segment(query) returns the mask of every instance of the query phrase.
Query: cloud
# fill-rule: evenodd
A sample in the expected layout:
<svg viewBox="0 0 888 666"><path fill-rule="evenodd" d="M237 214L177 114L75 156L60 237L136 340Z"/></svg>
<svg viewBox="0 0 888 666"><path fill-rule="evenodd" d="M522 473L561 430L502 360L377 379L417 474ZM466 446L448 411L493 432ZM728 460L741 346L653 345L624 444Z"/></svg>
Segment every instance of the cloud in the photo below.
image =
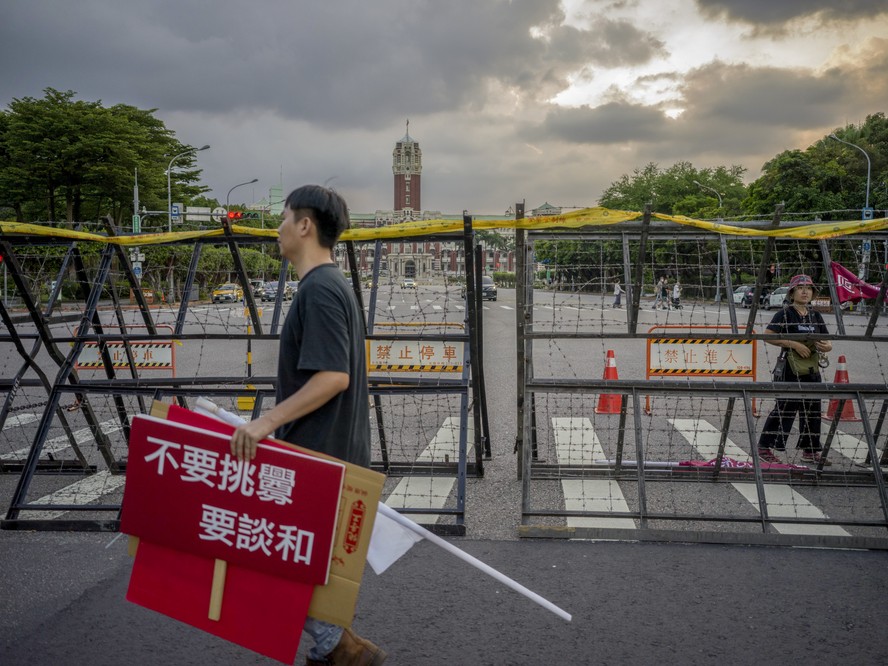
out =
<svg viewBox="0 0 888 666"><path fill-rule="evenodd" d="M713 19L722 18L770 29L784 30L783 23L804 18L815 18L821 23L854 21L873 18L888 12L888 6L881 0L844 0L840 3L833 0L695 0L703 15Z"/></svg>
<svg viewBox="0 0 888 666"><path fill-rule="evenodd" d="M655 5L637 0L483 0L340 0L334 3L262 0L252 3L217 0L207 7L170 0L136 3L102 0L13 2L0 25L0 106L25 95L41 97L44 87L77 91L79 98L152 108L183 143L213 146L197 158L206 184L222 199L230 186L257 177L256 199L272 184L334 181L354 209L365 212L392 206L391 154L409 116L410 132L423 148L423 205L441 211L499 212L522 198L532 207L547 200L558 205L589 205L612 180L648 162L705 161L701 166L741 163L751 170L784 149L804 147L813 139L883 108L888 97L888 41L865 39L874 22L856 24L854 33L831 29L828 46L815 26L791 41L745 39L747 29L724 21L772 27L804 16L831 16L827 3L684 0ZM877 5L851 1L847 15L876 16ZM783 66L780 54L791 51L798 67ZM723 42L730 42L721 60L711 61ZM246 186L234 194L247 200L255 193ZM719 25L691 13L699 8Z"/></svg>
<svg viewBox="0 0 888 666"><path fill-rule="evenodd" d="M542 127L542 132L551 138L572 143L611 144L630 142L643 142L657 140L667 129L667 121L662 112L655 108L621 102L612 102L593 108L586 106L576 108L555 108L548 115Z"/></svg>

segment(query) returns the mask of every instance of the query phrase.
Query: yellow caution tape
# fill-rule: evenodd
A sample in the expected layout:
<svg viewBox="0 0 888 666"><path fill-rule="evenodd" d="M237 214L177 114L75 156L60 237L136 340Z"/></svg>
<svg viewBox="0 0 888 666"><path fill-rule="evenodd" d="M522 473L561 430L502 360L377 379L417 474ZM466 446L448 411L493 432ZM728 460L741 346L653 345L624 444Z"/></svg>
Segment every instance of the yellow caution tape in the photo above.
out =
<svg viewBox="0 0 888 666"><path fill-rule="evenodd" d="M888 218L831 222L820 222L792 228L756 229L719 222L704 221L683 216L654 213L653 218L720 234L760 238L770 237L815 240L872 232L888 228ZM576 229L598 226L609 226L639 219L643 213L594 207L557 215L526 218L519 220L493 219L473 219L473 229L515 229L538 230ZM122 246L149 245L223 236L223 229L185 231L117 236L74 231L63 227L51 227L35 224L0 221L0 233L66 238L76 240L118 244ZM372 228L350 228L343 233L342 241L368 241L462 232L464 225L462 219L435 219L407 222ZM232 231L238 234L270 238L277 238L277 229L260 229L232 224Z"/></svg>

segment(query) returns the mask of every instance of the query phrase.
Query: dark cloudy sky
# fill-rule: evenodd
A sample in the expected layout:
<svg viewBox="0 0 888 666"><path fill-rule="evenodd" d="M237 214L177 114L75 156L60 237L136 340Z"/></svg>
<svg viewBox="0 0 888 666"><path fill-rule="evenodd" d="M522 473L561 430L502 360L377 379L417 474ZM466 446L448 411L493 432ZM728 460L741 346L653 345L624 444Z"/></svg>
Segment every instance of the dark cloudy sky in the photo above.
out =
<svg viewBox="0 0 888 666"><path fill-rule="evenodd" d="M524 198L530 209L546 201L561 206L593 206L604 188L621 175L652 161L665 166L684 159L699 167L740 164L755 178L763 162L782 150L805 147L831 131L888 108L888 0L562 0L199 0L8 0L0 21L0 106L22 96L40 97L45 87L76 91L80 98L152 108L185 144L213 146L198 155L205 182L222 201L231 186L256 177L258 184L237 190L232 200L256 201L283 178L284 188L328 180L344 194L355 212L392 208L391 152L410 118L410 134L423 148L423 208L447 212L499 213Z"/></svg>

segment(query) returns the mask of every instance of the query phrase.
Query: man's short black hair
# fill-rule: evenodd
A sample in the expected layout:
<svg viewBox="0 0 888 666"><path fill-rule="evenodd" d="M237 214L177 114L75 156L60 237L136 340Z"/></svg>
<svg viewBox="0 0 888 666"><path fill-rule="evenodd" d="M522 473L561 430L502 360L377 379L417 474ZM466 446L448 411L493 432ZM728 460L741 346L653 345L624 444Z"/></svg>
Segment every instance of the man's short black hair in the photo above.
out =
<svg viewBox="0 0 888 666"><path fill-rule="evenodd" d="M317 185L305 185L292 191L288 196L285 203L286 207L294 211L307 211L317 224L319 242L321 246L332 249L341 235L349 226L349 220L347 204L341 195L329 188Z"/></svg>

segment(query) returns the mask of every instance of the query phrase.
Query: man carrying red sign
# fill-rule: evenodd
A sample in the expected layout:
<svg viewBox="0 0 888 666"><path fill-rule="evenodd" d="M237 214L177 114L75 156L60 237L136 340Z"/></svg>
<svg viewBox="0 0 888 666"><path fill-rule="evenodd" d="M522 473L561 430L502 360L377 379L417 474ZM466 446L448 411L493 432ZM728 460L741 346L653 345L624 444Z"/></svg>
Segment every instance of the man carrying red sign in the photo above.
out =
<svg viewBox="0 0 888 666"><path fill-rule="evenodd" d="M285 663L292 663L315 587L328 584L339 503L347 466L298 451L280 443L264 441L256 464L237 460L230 452L231 427L181 408L171 407L166 418L138 415L132 421L121 529L139 541L126 599Z"/></svg>
<svg viewBox="0 0 888 666"><path fill-rule="evenodd" d="M294 298L281 333L276 406L257 419L239 427L230 439L231 454L239 461L249 464L255 457L258 443L273 433L280 439L365 467L370 463L369 396L366 369L363 316L352 291L332 257L333 247L349 224L347 205L339 194L326 187L307 185L294 190L287 197L282 221L278 229L280 251L293 265L300 279L300 288ZM309 617L304 628L316 642L307 659L308 664L344 664L379 665L386 660L386 652L347 629Z"/></svg>

